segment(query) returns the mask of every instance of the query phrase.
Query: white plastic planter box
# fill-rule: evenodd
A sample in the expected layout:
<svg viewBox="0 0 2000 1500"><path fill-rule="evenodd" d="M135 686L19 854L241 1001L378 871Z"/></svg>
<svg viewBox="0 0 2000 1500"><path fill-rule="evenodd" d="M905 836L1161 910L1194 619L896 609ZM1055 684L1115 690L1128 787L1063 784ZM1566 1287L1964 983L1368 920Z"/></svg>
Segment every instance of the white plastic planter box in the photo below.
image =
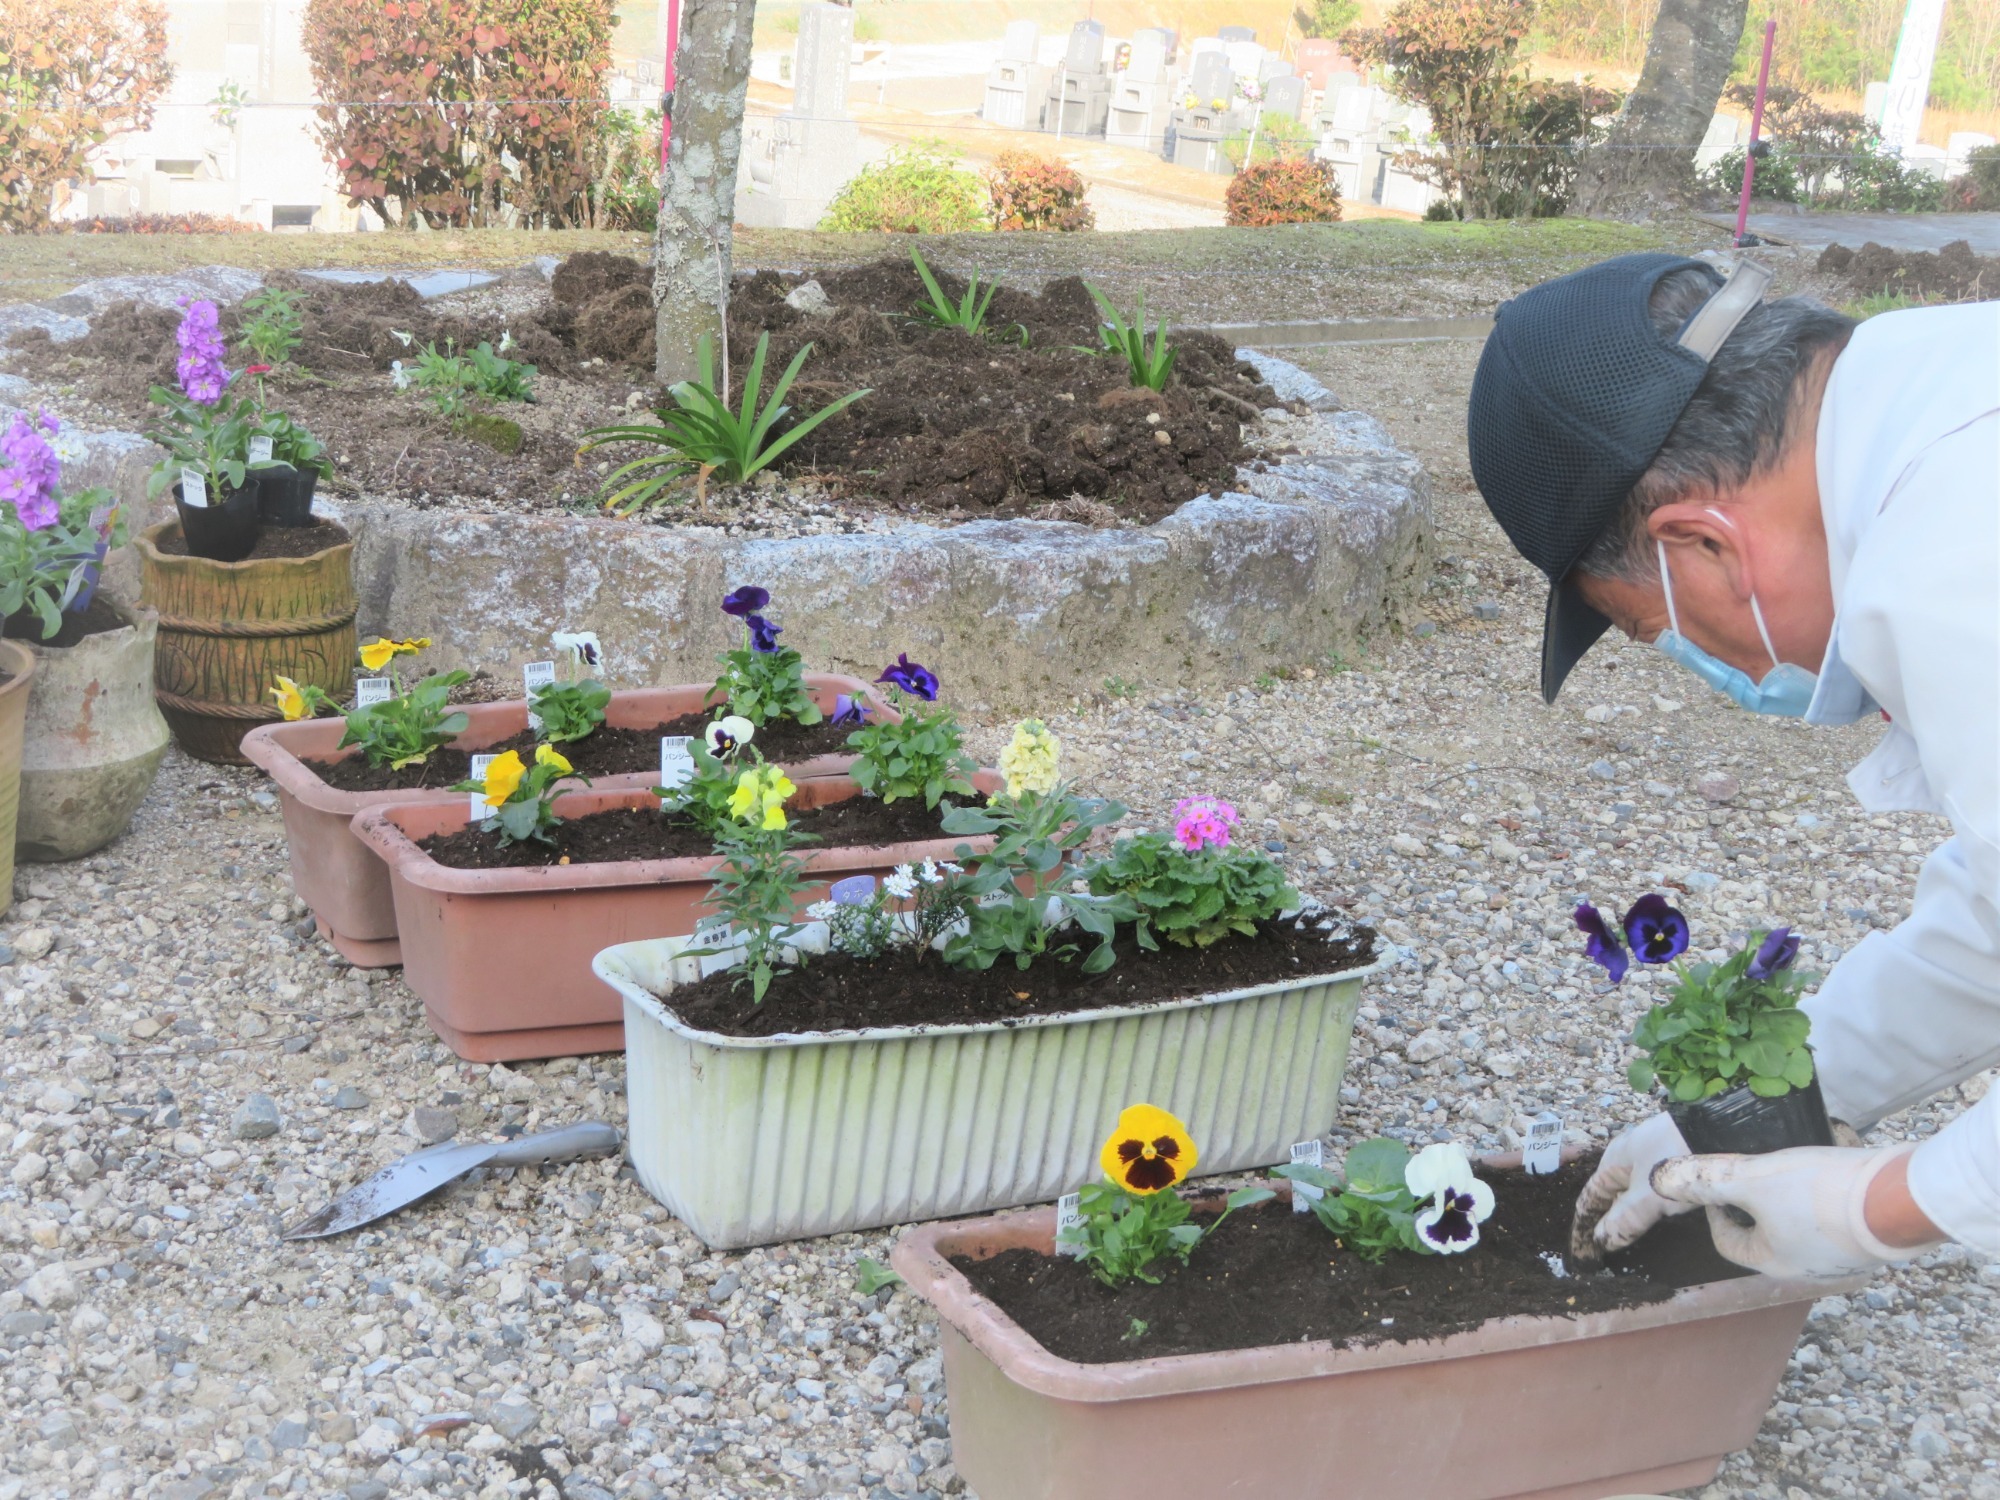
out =
<svg viewBox="0 0 2000 1500"><path fill-rule="evenodd" d="M630 1157L644 1186L712 1248L736 1248L1051 1200L1094 1178L1102 1139L1126 1104L1149 1101L1180 1115L1201 1147L1201 1173L1223 1173L1284 1161L1293 1142L1321 1135L1333 1126L1362 983L1387 963L1175 1002L991 1023L738 1038L694 1030L664 1009L658 997L698 977L698 961L679 956L694 940L682 937L623 943L598 953L592 969L624 998Z"/></svg>

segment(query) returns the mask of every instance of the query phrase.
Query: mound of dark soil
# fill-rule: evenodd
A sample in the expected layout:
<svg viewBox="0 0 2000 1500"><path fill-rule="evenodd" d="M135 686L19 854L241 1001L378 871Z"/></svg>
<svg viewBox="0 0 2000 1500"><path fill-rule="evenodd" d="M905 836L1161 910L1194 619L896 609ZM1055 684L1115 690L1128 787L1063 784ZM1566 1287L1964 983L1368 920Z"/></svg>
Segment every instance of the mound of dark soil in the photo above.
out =
<svg viewBox="0 0 2000 1500"><path fill-rule="evenodd" d="M576 253L563 260L552 275L549 288L555 301L566 308L580 309L609 293L634 285L644 285L651 280L648 268L632 258L607 252L588 251Z"/></svg>
<svg viewBox="0 0 2000 1500"><path fill-rule="evenodd" d="M1871 241L1857 251L1839 244L1827 247L1818 259L1817 270L1838 276L1860 296L1901 293L1924 301L1947 302L1986 300L2000 294L2000 257L1980 257L1965 239L1949 243L1937 252L1898 252Z"/></svg>

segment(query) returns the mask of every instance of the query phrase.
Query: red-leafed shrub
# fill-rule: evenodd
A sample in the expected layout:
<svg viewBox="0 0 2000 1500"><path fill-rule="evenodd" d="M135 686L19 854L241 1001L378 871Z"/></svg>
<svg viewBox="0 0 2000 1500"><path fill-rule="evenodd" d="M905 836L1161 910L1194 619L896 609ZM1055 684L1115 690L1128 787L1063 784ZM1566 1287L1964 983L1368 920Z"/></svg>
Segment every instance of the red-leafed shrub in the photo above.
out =
<svg viewBox="0 0 2000 1500"><path fill-rule="evenodd" d="M613 0L308 0L302 35L320 97L318 134L353 203L370 205L394 224L420 216L431 225L575 226L590 223L589 190L602 164L603 75L609 64Z"/></svg>
<svg viewBox="0 0 2000 1500"><path fill-rule="evenodd" d="M0 0L0 229L17 231L47 226L57 186L84 175L89 153L113 134L145 127L172 74L166 59L166 15L160 0Z"/></svg>
<svg viewBox="0 0 2000 1500"><path fill-rule="evenodd" d="M1254 227L1292 223L1331 222L1340 219L1339 187L1330 164L1307 157L1296 157L1255 163L1236 173L1225 194L1226 223L1231 226Z"/></svg>
<svg viewBox="0 0 2000 1500"><path fill-rule="evenodd" d="M1086 201L1087 185L1075 169L1062 159L1026 151L1002 151L988 177L994 224L996 230L1033 230L1080 231L1094 228L1094 212Z"/></svg>
<svg viewBox="0 0 2000 1500"><path fill-rule="evenodd" d="M261 225L231 217L200 212L185 212L177 214L140 214L111 217L96 217L59 223L48 227L53 231L80 234L112 234L157 235L263 233Z"/></svg>

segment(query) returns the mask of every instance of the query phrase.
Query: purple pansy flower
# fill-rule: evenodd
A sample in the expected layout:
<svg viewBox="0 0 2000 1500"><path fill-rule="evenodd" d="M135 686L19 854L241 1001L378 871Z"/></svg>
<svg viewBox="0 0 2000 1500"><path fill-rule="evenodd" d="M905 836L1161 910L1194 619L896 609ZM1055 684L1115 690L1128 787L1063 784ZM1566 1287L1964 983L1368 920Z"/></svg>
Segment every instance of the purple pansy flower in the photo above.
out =
<svg viewBox="0 0 2000 1500"><path fill-rule="evenodd" d="M1761 982L1772 978L1795 962L1800 946L1800 938L1785 926L1771 931L1760 945L1746 972L1749 979Z"/></svg>
<svg viewBox="0 0 2000 1500"><path fill-rule="evenodd" d="M750 633L752 650L765 654L775 653L780 649L777 638L783 629L762 615L753 613L746 616L744 622Z"/></svg>
<svg viewBox="0 0 2000 1500"><path fill-rule="evenodd" d="M46 439L59 431L59 422L43 410L32 423L25 413L17 414L7 431L0 435L0 500L11 505L21 521L29 530L40 530L54 523L59 517L57 490L60 478L60 460Z"/></svg>
<svg viewBox="0 0 2000 1500"><path fill-rule="evenodd" d="M829 889L829 897L836 904L848 906L864 906L873 898L876 883L874 877L867 875L857 875L832 883Z"/></svg>
<svg viewBox="0 0 2000 1500"><path fill-rule="evenodd" d="M1684 915L1657 893L1649 893L1636 900L1623 918L1624 932L1634 954L1643 964L1664 964L1679 956L1689 946L1690 930Z"/></svg>
<svg viewBox="0 0 2000 1500"><path fill-rule="evenodd" d="M183 391L190 400L202 405L213 405L220 401L229 383L229 377L223 362L225 350L219 329L217 310L212 300L184 301L186 311L176 333L179 350L177 373Z"/></svg>
<svg viewBox="0 0 2000 1500"><path fill-rule="evenodd" d="M771 598L768 590L752 585L739 587L725 596L721 606L724 612L741 617L753 616L768 606Z"/></svg>
<svg viewBox="0 0 2000 1500"><path fill-rule="evenodd" d="M859 694L839 694L836 699L835 707L827 722L833 725L863 725L868 721L868 704Z"/></svg>
<svg viewBox="0 0 2000 1500"><path fill-rule="evenodd" d="M928 668L909 660L906 653L900 653L897 662L888 666L876 681L890 684L911 695L924 701L936 701L940 680Z"/></svg>
<svg viewBox="0 0 2000 1500"><path fill-rule="evenodd" d="M1614 984L1621 982L1629 967L1627 955L1597 909L1588 902L1579 902L1574 913L1575 926L1587 935L1586 953L1589 958L1604 968Z"/></svg>

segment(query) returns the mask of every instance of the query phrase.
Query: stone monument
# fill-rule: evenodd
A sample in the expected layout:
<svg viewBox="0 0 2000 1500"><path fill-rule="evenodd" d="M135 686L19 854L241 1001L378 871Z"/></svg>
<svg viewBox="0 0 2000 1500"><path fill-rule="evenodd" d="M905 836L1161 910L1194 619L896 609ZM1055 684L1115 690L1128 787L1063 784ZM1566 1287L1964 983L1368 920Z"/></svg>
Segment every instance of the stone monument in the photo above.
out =
<svg viewBox="0 0 2000 1500"><path fill-rule="evenodd" d="M1172 108L1172 79L1168 68L1171 50L1170 34L1156 28L1139 31L1132 39L1129 65L1114 77L1106 129L1106 142L1158 152L1162 148Z"/></svg>
<svg viewBox="0 0 2000 1500"><path fill-rule="evenodd" d="M847 6L814 2L803 7L794 59L792 106L769 120L747 117L735 209L736 220L749 227L810 228L818 224L837 193L859 166L859 127L846 108L854 14Z"/></svg>
<svg viewBox="0 0 2000 1500"><path fill-rule="evenodd" d="M1102 23L1087 19L1074 24L1063 61L1048 89L1043 129L1064 137L1103 135L1106 129L1113 84L1104 64L1105 34Z"/></svg>
<svg viewBox="0 0 2000 1500"><path fill-rule="evenodd" d="M1000 58L988 71L981 117L989 123L1006 128L1036 130L1041 127L1044 102L1049 89L1050 69L1038 63L1040 36L1038 24L1031 20L1017 20L1007 25Z"/></svg>

